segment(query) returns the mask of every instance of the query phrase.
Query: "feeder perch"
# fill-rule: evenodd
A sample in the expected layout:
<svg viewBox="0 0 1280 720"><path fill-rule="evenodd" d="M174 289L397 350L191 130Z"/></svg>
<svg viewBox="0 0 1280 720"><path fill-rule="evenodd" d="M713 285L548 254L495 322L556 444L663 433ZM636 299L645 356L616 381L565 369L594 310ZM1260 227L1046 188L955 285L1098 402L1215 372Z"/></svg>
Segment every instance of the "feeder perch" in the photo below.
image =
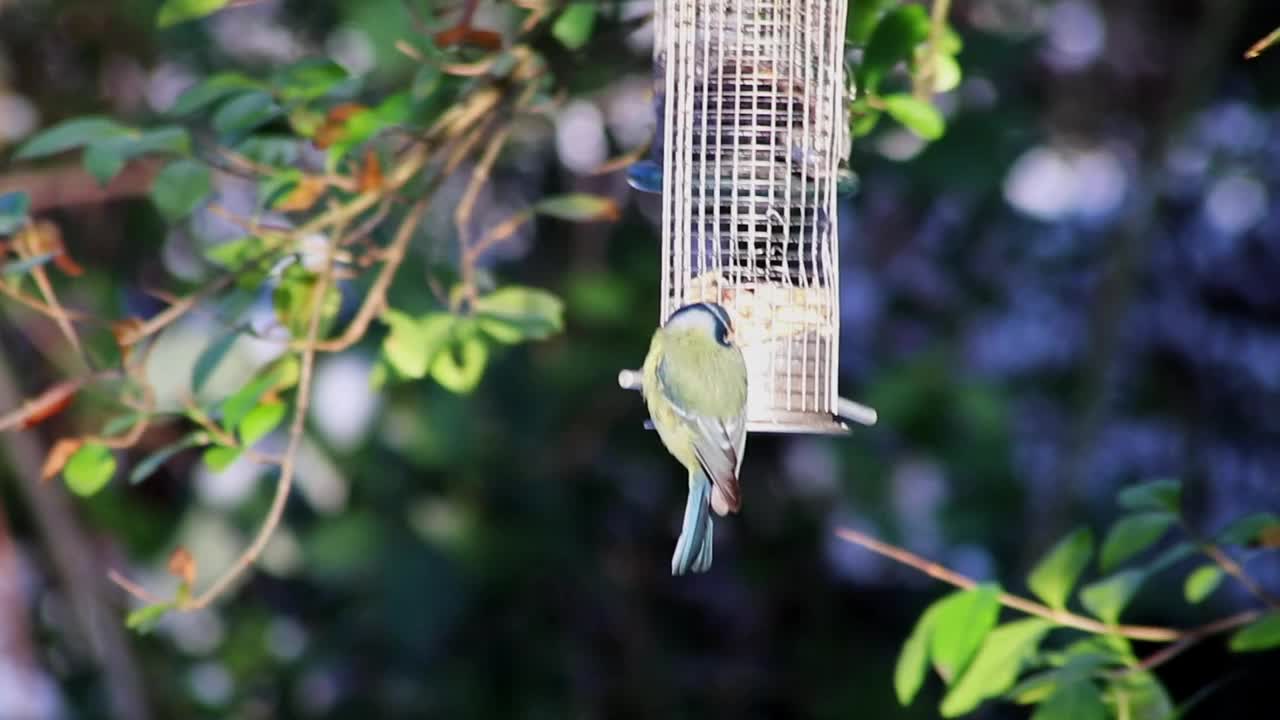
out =
<svg viewBox="0 0 1280 720"><path fill-rule="evenodd" d="M655 0L655 105L659 114L651 166L661 162L662 222L662 321L682 305L702 301L718 302L730 313L749 373L747 428L754 432L842 434L849 430L843 419L867 425L875 423L875 411L838 396L839 289L836 204L838 179L850 152L843 52L847 0ZM640 375L624 369L618 381L625 388L640 389Z"/></svg>

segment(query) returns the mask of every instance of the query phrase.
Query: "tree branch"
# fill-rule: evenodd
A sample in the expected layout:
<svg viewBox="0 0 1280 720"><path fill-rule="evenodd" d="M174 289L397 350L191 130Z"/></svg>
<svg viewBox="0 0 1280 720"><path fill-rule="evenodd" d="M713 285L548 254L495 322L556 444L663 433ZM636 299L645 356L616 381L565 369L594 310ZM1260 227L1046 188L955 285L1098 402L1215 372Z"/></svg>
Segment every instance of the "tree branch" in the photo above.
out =
<svg viewBox="0 0 1280 720"><path fill-rule="evenodd" d="M339 237L335 235L328 243L324 270L312 291L312 309L307 332L307 347L303 349L295 408L286 448L282 461L275 494L267 515L254 540L229 568L202 593L191 601L180 606L183 610L198 610L206 607L224 593L229 586L255 562L265 548L279 524L290 493L309 406L320 321L325 304L323 299L331 284L335 253L339 243Z"/></svg>
<svg viewBox="0 0 1280 720"><path fill-rule="evenodd" d="M1027 614L1043 618L1060 625L1099 635L1119 635L1130 639L1157 642L1195 642L1206 637L1247 624L1261 615L1260 611L1249 611L1190 630L1150 626L1126 625L1111 625L1064 610L1057 610L1016 595L1002 592L997 596L1000 604ZM885 543L858 531L842 527L835 533L842 539L917 570L932 577L962 589L970 589L978 585L977 581L948 568L923 558L902 548Z"/></svg>

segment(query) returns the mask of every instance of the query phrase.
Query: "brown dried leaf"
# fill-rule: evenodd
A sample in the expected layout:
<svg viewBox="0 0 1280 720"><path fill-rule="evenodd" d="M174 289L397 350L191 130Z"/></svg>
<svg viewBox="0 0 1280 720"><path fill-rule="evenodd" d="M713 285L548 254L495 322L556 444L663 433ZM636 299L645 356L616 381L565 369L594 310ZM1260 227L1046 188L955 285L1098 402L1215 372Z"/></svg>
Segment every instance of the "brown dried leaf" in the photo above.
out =
<svg viewBox="0 0 1280 720"><path fill-rule="evenodd" d="M170 556L167 565L168 572L188 586L193 585L197 574L197 567L195 559L191 553L183 547L177 547Z"/></svg>
<svg viewBox="0 0 1280 720"><path fill-rule="evenodd" d="M379 156L373 149L369 149L366 153L358 180L358 191L367 192L378 190L382 187L384 180Z"/></svg>
<svg viewBox="0 0 1280 720"><path fill-rule="evenodd" d="M51 387L35 398L25 402L19 410L0 419L0 431L8 430L13 428L26 429L33 427L62 411L71 403L80 386L79 381L64 381Z"/></svg>
<svg viewBox="0 0 1280 720"><path fill-rule="evenodd" d="M84 445L84 438L61 438L53 445L47 454L41 470L41 481L47 481L58 475L71 457Z"/></svg>

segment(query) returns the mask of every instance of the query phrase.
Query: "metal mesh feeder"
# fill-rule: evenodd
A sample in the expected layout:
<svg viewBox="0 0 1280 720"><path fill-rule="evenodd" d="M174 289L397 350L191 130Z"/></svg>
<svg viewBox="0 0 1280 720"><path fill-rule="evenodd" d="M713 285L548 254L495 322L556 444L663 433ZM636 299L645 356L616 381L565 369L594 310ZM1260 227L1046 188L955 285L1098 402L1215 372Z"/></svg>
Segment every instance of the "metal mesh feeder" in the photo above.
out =
<svg viewBox="0 0 1280 720"><path fill-rule="evenodd" d="M849 429L842 419L873 425L875 411L838 397L839 294L836 213L838 173L849 152L843 49L847 0L655 0L655 99L660 114L653 161L661 160L662 222L662 320L683 305L701 301L719 302L730 313L749 374L748 429L754 432L842 434ZM640 384L636 371L622 371L619 384L635 390Z"/></svg>

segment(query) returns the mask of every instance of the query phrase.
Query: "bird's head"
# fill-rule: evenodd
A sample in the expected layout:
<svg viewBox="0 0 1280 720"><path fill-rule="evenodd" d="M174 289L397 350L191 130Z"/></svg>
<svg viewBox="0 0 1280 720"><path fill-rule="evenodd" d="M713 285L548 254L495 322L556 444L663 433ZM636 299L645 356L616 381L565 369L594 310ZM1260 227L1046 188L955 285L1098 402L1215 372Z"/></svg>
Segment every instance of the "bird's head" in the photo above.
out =
<svg viewBox="0 0 1280 720"><path fill-rule="evenodd" d="M732 322L728 313L721 305L711 302L699 302L683 306L674 311L663 327L670 331L687 331L705 333L711 336L720 344L726 347L732 346L733 332Z"/></svg>

